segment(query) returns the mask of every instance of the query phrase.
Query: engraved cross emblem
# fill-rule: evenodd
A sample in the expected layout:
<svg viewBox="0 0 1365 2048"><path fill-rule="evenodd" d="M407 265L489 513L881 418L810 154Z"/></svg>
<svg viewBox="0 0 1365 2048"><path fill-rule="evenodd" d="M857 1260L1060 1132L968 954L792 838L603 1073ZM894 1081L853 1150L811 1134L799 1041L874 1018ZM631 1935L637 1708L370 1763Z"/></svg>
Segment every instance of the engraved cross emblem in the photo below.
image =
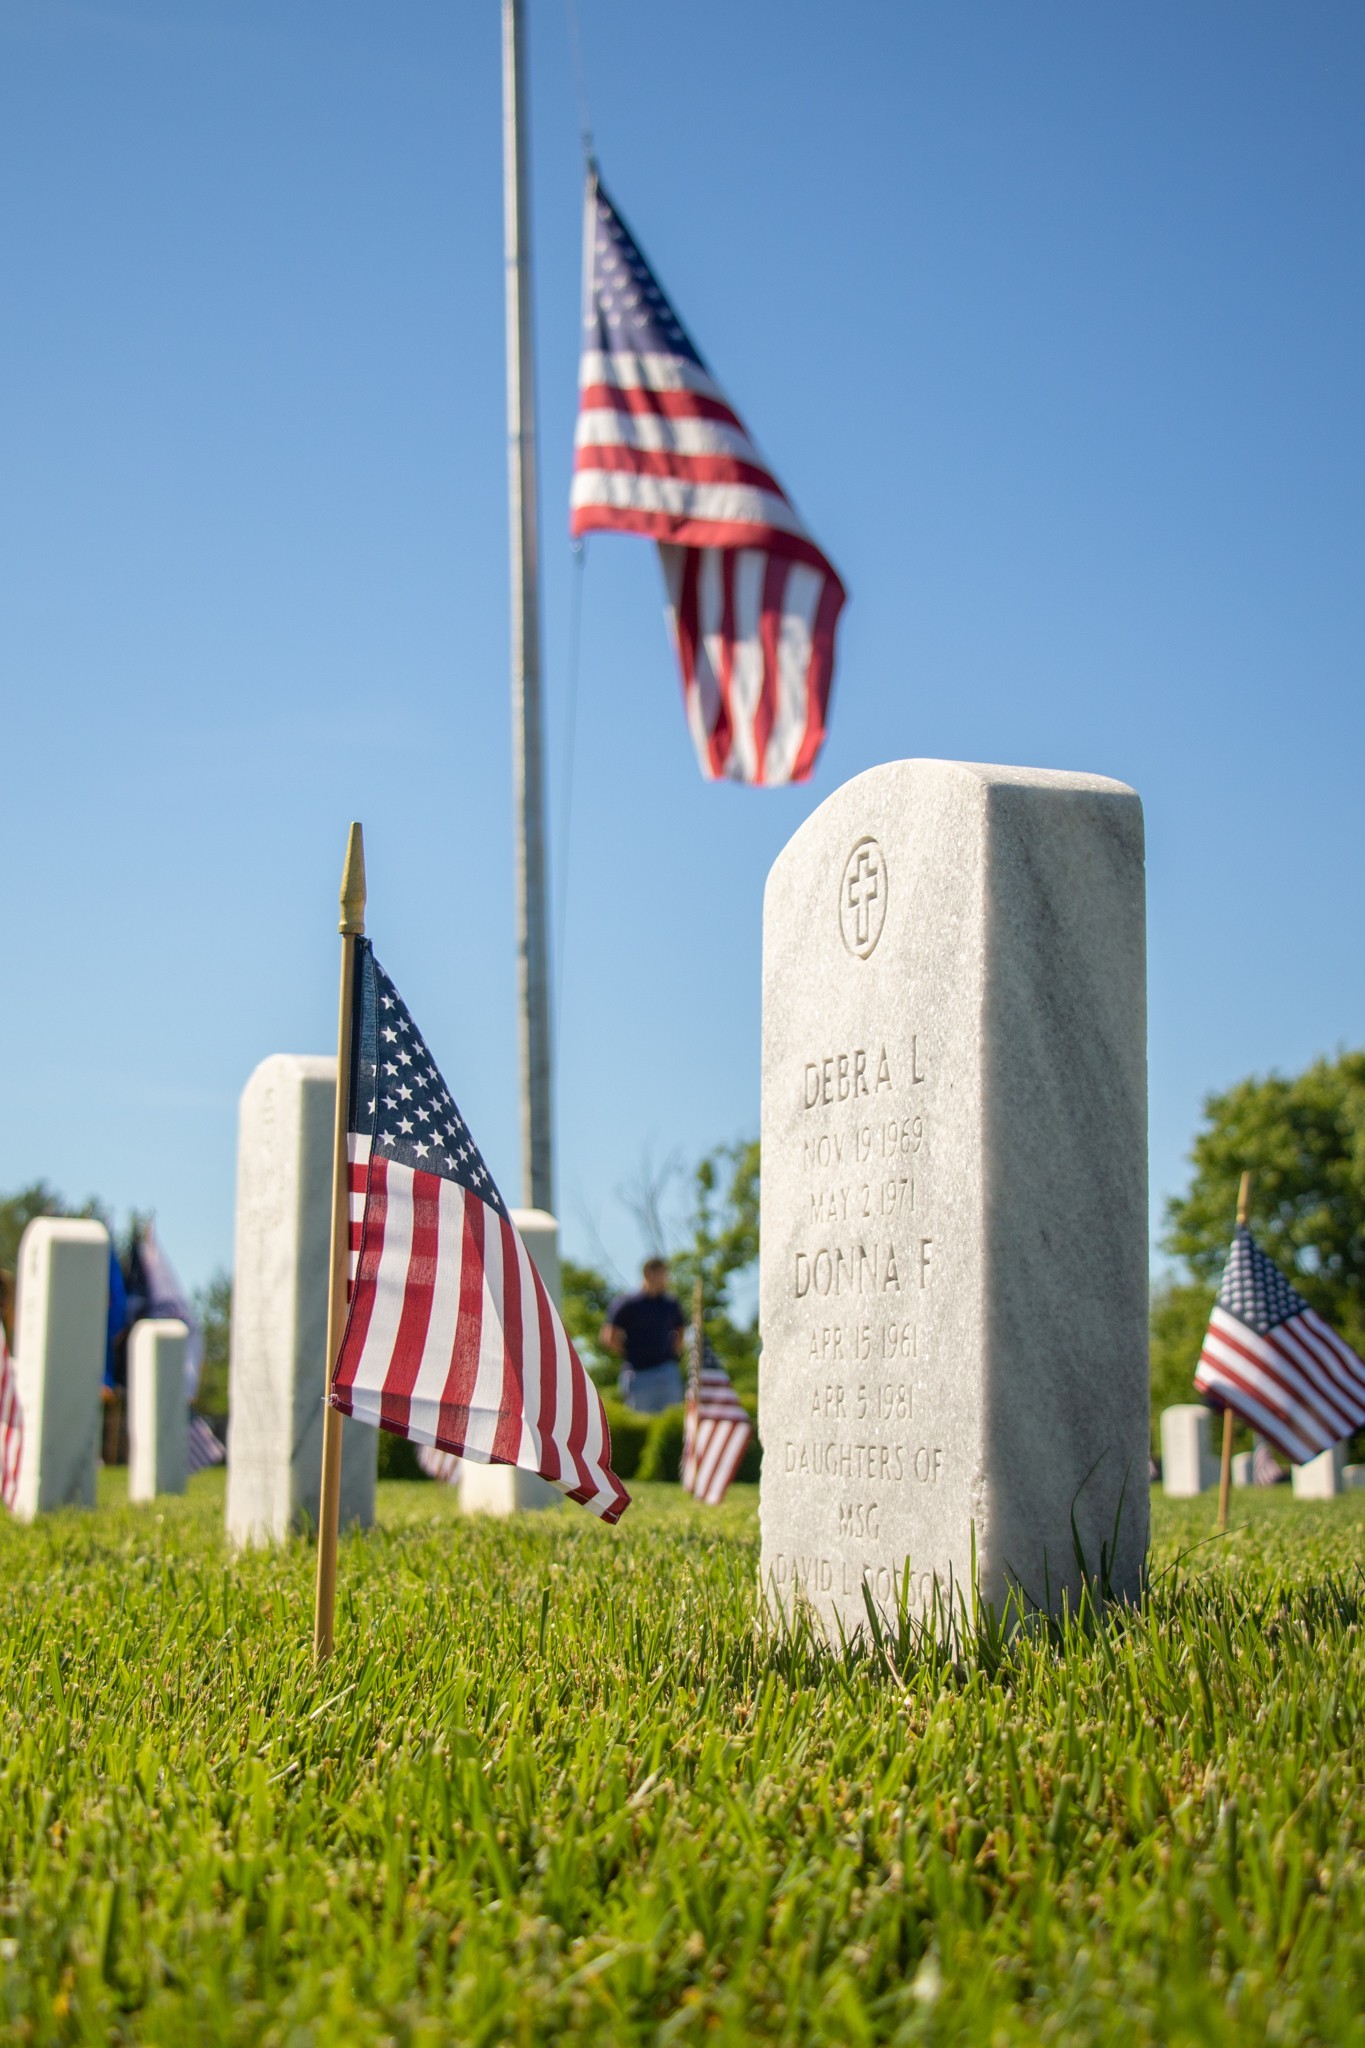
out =
<svg viewBox="0 0 1365 2048"><path fill-rule="evenodd" d="M868 945L873 908L880 894L879 883L880 868L875 856L866 844L856 850L854 871L849 875L847 886L849 907L854 911L856 919L856 945L860 951Z"/></svg>
<svg viewBox="0 0 1365 2048"><path fill-rule="evenodd" d="M857 958L867 959L877 944L885 924L887 905L887 871L881 848L874 838L866 836L857 841L846 860L840 883L838 906L840 930L846 948Z"/></svg>

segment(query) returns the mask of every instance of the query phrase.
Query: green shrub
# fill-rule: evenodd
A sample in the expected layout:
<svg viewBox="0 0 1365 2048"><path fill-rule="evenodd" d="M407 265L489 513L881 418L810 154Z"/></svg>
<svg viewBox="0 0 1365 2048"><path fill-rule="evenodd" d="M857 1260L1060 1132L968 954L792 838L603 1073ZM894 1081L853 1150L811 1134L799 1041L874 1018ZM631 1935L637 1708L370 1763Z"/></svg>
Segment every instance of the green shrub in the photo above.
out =
<svg viewBox="0 0 1365 2048"><path fill-rule="evenodd" d="M680 1403L648 1418L648 1428L638 1473L642 1480L677 1482L680 1478L683 1444L685 1407Z"/></svg>
<svg viewBox="0 0 1365 2048"><path fill-rule="evenodd" d="M603 1405L611 1440L612 1453L611 1468L619 1479L628 1480L638 1474L647 1437L650 1418L637 1414L610 1398L604 1397Z"/></svg>
<svg viewBox="0 0 1365 2048"><path fill-rule="evenodd" d="M406 1438L384 1430L379 1430L377 1471L379 1479L408 1480L426 1480L428 1476L422 1470L418 1462L418 1446Z"/></svg>

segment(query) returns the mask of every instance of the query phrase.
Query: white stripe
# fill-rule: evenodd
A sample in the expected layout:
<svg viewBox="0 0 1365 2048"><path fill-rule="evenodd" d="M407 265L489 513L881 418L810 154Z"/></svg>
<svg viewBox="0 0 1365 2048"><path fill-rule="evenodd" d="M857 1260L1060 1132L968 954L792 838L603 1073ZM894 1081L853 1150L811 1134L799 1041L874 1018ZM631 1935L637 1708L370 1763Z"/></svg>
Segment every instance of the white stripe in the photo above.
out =
<svg viewBox="0 0 1365 2048"><path fill-rule="evenodd" d="M581 355L579 383L581 389L611 382L624 389L644 389L662 392L685 390L713 397L726 405L730 402L702 366L690 360L656 352L604 351L588 349Z"/></svg>
<svg viewBox="0 0 1365 2048"><path fill-rule="evenodd" d="M1298 1368L1307 1390L1311 1390L1319 1407L1325 1410L1339 1437L1351 1434L1351 1404L1336 1385L1317 1354L1304 1342L1300 1331L1295 1328L1295 1318L1275 1327L1270 1334L1282 1349L1280 1360L1282 1370ZM1293 1363L1287 1367L1283 1355L1285 1350Z"/></svg>
<svg viewBox="0 0 1365 2048"><path fill-rule="evenodd" d="M1267 1438L1295 1462L1302 1462L1316 1454L1315 1450L1252 1395L1228 1382L1216 1367L1205 1372L1202 1366L1196 1372L1194 1383L1195 1389L1225 1403L1255 1430Z"/></svg>
<svg viewBox="0 0 1365 2048"><path fill-rule="evenodd" d="M803 538L806 530L786 500L747 485L693 483L674 479L615 472L584 471L576 474L571 495L572 506L579 509L592 506L749 527L761 527Z"/></svg>
<svg viewBox="0 0 1365 2048"><path fill-rule="evenodd" d="M503 1272L501 1228L497 1211L488 1210L484 1219L483 1283L479 1358L471 1400L464 1454L483 1462L490 1462L499 1420L505 1350L505 1334L501 1312Z"/></svg>
<svg viewBox="0 0 1365 2048"><path fill-rule="evenodd" d="M519 1232L513 1228L520 1285L522 1340L522 1421L517 1463L523 1470L540 1473L544 1463L537 1419L541 1405L539 1397L542 1369L538 1306L533 1265Z"/></svg>
<svg viewBox="0 0 1365 2048"><path fill-rule="evenodd" d="M1261 1400L1287 1413L1287 1426L1307 1444L1314 1444L1318 1450L1325 1449L1332 1440L1314 1414L1291 1391L1287 1391L1258 1363L1248 1359L1228 1341L1218 1322L1219 1312L1216 1308L1205 1339L1201 1361L1240 1380ZM1238 1325L1235 1333L1240 1342L1255 1342L1255 1334ZM1230 1378L1226 1383L1230 1404L1240 1398L1239 1390Z"/></svg>
<svg viewBox="0 0 1365 2048"><path fill-rule="evenodd" d="M1319 1349L1313 1353L1328 1382L1335 1388L1338 1405L1344 1405L1352 1415L1354 1428L1365 1426L1365 1364L1317 1313L1309 1309L1293 1319L1285 1328L1295 1327Z"/></svg>
<svg viewBox="0 0 1365 2048"><path fill-rule="evenodd" d="M623 412L610 407L581 412L575 431L575 449L617 446L670 455L727 457L754 465L771 474L745 432L724 421ZM575 491L583 477L597 472L586 469L575 475Z"/></svg>
<svg viewBox="0 0 1365 2048"><path fill-rule="evenodd" d="M389 1161L386 1168L387 1204L383 1244L375 1285L375 1295L366 1340L351 1393L352 1413L357 1418L378 1427L385 1379L394 1349L404 1302L413 1226L412 1170Z"/></svg>
<svg viewBox="0 0 1365 2048"><path fill-rule="evenodd" d="M789 780L804 739L809 712L808 678L815 618L827 580L823 572L801 562L789 566L784 593L778 644L777 711L766 757L765 778L771 781Z"/></svg>
<svg viewBox="0 0 1365 2048"><path fill-rule="evenodd" d="M460 1184L442 1179L438 1194L436 1277L426 1337L411 1397L412 1434L420 1427L423 1441L434 1442L440 1403L449 1377L460 1302L466 1196Z"/></svg>
<svg viewBox="0 0 1365 2048"><path fill-rule="evenodd" d="M749 782L754 779L756 764L754 721L763 682L763 661L759 625L765 555L746 549L733 557L733 637L731 641L730 705L732 724L732 746L724 770ZM705 638L710 665L717 677L724 673L724 590L722 550L706 550L715 573L699 579L700 625Z"/></svg>

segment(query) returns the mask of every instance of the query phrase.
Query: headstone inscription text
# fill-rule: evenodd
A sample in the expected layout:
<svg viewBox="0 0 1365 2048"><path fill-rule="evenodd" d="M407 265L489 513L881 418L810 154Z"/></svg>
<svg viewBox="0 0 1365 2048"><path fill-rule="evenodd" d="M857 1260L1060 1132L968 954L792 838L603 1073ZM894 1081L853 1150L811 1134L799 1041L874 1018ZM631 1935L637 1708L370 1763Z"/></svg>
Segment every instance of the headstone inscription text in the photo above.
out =
<svg viewBox="0 0 1365 2048"><path fill-rule="evenodd" d="M1117 1583L1136 1591L1147 1531L1145 1059L1141 810L1134 793L1102 778L907 761L869 772L833 795L785 848L768 881L764 919L760 1428L764 1449L761 1508L764 1586L778 1607L807 1600L832 1636L864 1624L867 1597L889 1614L906 1592L916 1612L969 1593L974 1554L980 1591L999 1608L1011 1587L1039 1602L1076 1589L1069 1507L1096 1562L1124 1497Z"/></svg>

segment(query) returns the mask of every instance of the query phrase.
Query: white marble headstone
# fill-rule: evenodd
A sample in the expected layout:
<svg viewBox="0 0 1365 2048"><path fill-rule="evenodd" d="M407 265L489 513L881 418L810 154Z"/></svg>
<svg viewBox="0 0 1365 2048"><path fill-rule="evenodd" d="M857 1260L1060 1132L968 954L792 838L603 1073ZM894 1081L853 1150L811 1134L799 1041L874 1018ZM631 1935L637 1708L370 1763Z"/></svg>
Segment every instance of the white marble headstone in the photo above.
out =
<svg viewBox="0 0 1365 2048"><path fill-rule="evenodd" d="M22 1520L63 1505L95 1506L97 1465L102 1433L102 1385L108 1337L109 1236L101 1223L84 1219L37 1218L27 1226L19 1247L15 1331L15 1368L23 1421L23 1445L14 1510Z"/></svg>
<svg viewBox="0 0 1365 2048"><path fill-rule="evenodd" d="M1312 1459L1292 1467L1292 1491L1295 1498L1316 1499L1336 1498L1344 1489L1343 1478L1346 1462L1346 1443L1340 1442Z"/></svg>
<svg viewBox="0 0 1365 2048"><path fill-rule="evenodd" d="M1211 1411L1201 1403L1182 1403L1163 1409L1160 1420L1163 1492L1173 1498L1194 1498L1220 1481L1220 1458L1211 1451Z"/></svg>
<svg viewBox="0 0 1365 2048"><path fill-rule="evenodd" d="M238 1544L272 1542L318 1519L326 1363L335 1064L329 1057L274 1055L257 1067L244 1090L240 1106L235 1266L233 1288L226 1513L229 1537ZM344 1527L373 1521L378 1433L347 1418L344 1422L339 1522Z"/></svg>
<svg viewBox="0 0 1365 2048"><path fill-rule="evenodd" d="M185 1357L189 1333L186 1323L176 1318L146 1318L135 1323L128 1342L127 1408L129 1443L128 1495L131 1502L148 1501L160 1495L185 1493L187 1480L187 1438L188 1424Z"/></svg>
<svg viewBox="0 0 1365 2048"><path fill-rule="evenodd" d="M864 1586L881 1612L894 1612L907 1566L911 1608L971 1592L973 1544L981 1595L1000 1611L1011 1588L1052 1609L1079 1590L1071 1514L1092 1573L1106 1550L1113 1588L1136 1596L1149 1533L1144 863L1141 804L1131 788L1096 776L910 760L870 770L829 797L788 844L769 875L764 908L760 1422L762 1577L781 1607L802 1595L831 1634L865 1623Z"/></svg>
<svg viewBox="0 0 1365 2048"><path fill-rule="evenodd" d="M486 1465L473 1460L463 1460L458 1477L462 1509L467 1513L505 1516L517 1511L561 1505L564 1498L560 1490L536 1474L504 1466ZM553 1304L562 1309L562 1292L557 1219L546 1210L516 1209L509 1212Z"/></svg>

